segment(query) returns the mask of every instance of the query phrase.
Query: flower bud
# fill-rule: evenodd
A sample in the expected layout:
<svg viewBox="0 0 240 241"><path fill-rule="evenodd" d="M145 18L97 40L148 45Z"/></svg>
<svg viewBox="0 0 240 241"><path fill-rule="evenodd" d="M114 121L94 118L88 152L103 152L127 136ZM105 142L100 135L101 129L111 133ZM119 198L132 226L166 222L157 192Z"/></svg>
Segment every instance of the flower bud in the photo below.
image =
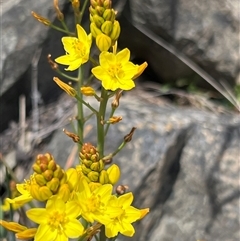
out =
<svg viewBox="0 0 240 241"><path fill-rule="evenodd" d="M90 19L91 19L93 15L97 14L96 10L91 6L89 8L90 15ZM91 23L93 20L92 18ZM92 15L92 16L91 17L91 15Z"/></svg>
<svg viewBox="0 0 240 241"><path fill-rule="evenodd" d="M95 38L100 34L103 32L97 27L98 26L94 23L91 23L90 26L90 30L92 34L93 37Z"/></svg>
<svg viewBox="0 0 240 241"><path fill-rule="evenodd" d="M103 170L100 172L99 181L101 184L108 184L109 182L108 174L106 170Z"/></svg>
<svg viewBox="0 0 240 241"><path fill-rule="evenodd" d="M109 35L111 32L113 28L113 25L111 21L106 21L102 24L101 29L101 30L104 34Z"/></svg>
<svg viewBox="0 0 240 241"><path fill-rule="evenodd" d="M71 168L66 171L67 177L67 182L69 187L71 191L74 190L78 182L78 174L76 169L72 168Z"/></svg>
<svg viewBox="0 0 240 241"><path fill-rule="evenodd" d="M91 169L86 167L87 166L82 165L82 171L85 175L89 175L87 174L90 173L92 170Z"/></svg>
<svg viewBox="0 0 240 241"><path fill-rule="evenodd" d="M67 202L69 200L70 196L70 189L68 184L64 184L60 186L57 196L60 198L65 202Z"/></svg>
<svg viewBox="0 0 240 241"><path fill-rule="evenodd" d="M95 95L95 91L92 87L88 86L89 87L81 87L81 93L86 96L94 96Z"/></svg>
<svg viewBox="0 0 240 241"><path fill-rule="evenodd" d="M59 79L60 78L54 77L53 79L58 86L62 89L69 95L73 97L75 97L77 94L76 90L70 86Z"/></svg>
<svg viewBox="0 0 240 241"><path fill-rule="evenodd" d="M53 194L47 186L43 186L39 188L39 193L40 199L37 200L41 201L45 201L49 199Z"/></svg>
<svg viewBox="0 0 240 241"><path fill-rule="evenodd" d="M48 167L48 164L44 163L42 163L39 165L42 172L46 171Z"/></svg>
<svg viewBox="0 0 240 241"><path fill-rule="evenodd" d="M63 171L59 165L57 165L57 167L53 174L53 176L59 179L61 179L63 176Z"/></svg>
<svg viewBox="0 0 240 241"><path fill-rule="evenodd" d="M47 187L54 193L56 193L58 190L60 182L59 179L54 177L55 178L50 179L52 180L47 183Z"/></svg>
<svg viewBox="0 0 240 241"><path fill-rule="evenodd" d="M34 163L32 167L33 171L39 174L43 173L42 172L41 168L40 167L40 166L35 163Z"/></svg>
<svg viewBox="0 0 240 241"><path fill-rule="evenodd" d="M50 160L48 164L48 169L54 171L56 170L57 166L57 165L54 160Z"/></svg>
<svg viewBox="0 0 240 241"><path fill-rule="evenodd" d="M33 17L39 21L40 22L47 26L51 25L51 24L50 20L47 19L38 14L33 11L31 13Z"/></svg>
<svg viewBox="0 0 240 241"><path fill-rule="evenodd" d="M102 33L102 34L97 35L96 40L96 44L99 49L101 52L104 51L108 51L108 50L111 46L112 45L112 41L110 37Z"/></svg>
<svg viewBox="0 0 240 241"><path fill-rule="evenodd" d="M82 164L86 166L86 167L90 167L92 163L92 161L84 159L83 161L82 159Z"/></svg>
<svg viewBox="0 0 240 241"><path fill-rule="evenodd" d="M48 181L50 181L52 179L53 175L53 171L51 170L46 170L43 174L42 172L43 177Z"/></svg>
<svg viewBox="0 0 240 241"><path fill-rule="evenodd" d="M37 200L40 200L39 191L40 186L37 184L31 184L30 186L30 190L29 190L32 197Z"/></svg>
<svg viewBox="0 0 240 241"><path fill-rule="evenodd" d="M95 9L98 15L102 16L103 12L104 14L105 8L100 6L96 6L96 8Z"/></svg>
<svg viewBox="0 0 240 241"><path fill-rule="evenodd" d="M119 22L115 20L113 24L113 28L111 34L110 33L110 38L111 38L114 43L118 38L120 34L121 29L120 26Z"/></svg>
<svg viewBox="0 0 240 241"><path fill-rule="evenodd" d="M109 181L110 184L115 185L118 181L120 177L120 168L115 164L114 164L110 166L107 170Z"/></svg>
<svg viewBox="0 0 240 241"><path fill-rule="evenodd" d="M95 162L91 164L90 169L94 171L99 172L99 162Z"/></svg>
<svg viewBox="0 0 240 241"><path fill-rule="evenodd" d="M98 15L94 15L93 18L93 20L97 27L100 28L103 23L104 23L104 19Z"/></svg>
<svg viewBox="0 0 240 241"><path fill-rule="evenodd" d="M9 222L2 220L0 220L0 225L10 231L15 232L19 232L23 231L27 229L27 227L14 222Z"/></svg>
<svg viewBox="0 0 240 241"><path fill-rule="evenodd" d="M44 176L40 174L36 174L35 176L34 174L34 177L36 181L39 186L44 186L47 182L47 180L43 177Z"/></svg>
<svg viewBox="0 0 240 241"><path fill-rule="evenodd" d="M109 118L108 123L113 124L115 124L121 121L122 119L122 117L120 116L113 116Z"/></svg>
<svg viewBox="0 0 240 241"><path fill-rule="evenodd" d="M103 14L103 18L106 20L111 21L113 22L115 19L115 13L113 9L106 9Z"/></svg>
<svg viewBox="0 0 240 241"><path fill-rule="evenodd" d="M91 6L95 8L97 5L98 7L98 4L96 0L90 0L90 2Z"/></svg>
<svg viewBox="0 0 240 241"><path fill-rule="evenodd" d="M112 1L110 0L104 0L103 5L106 9L112 8L111 7L112 5Z"/></svg>
<svg viewBox="0 0 240 241"><path fill-rule="evenodd" d="M33 239L35 237L37 230L37 228L29 228L31 229L27 229L21 232L19 232L15 234L16 238L22 240L26 240Z"/></svg>
<svg viewBox="0 0 240 241"><path fill-rule="evenodd" d="M87 176L90 180L90 181L95 182L97 182L99 177L99 173L94 171L92 171L88 173Z"/></svg>

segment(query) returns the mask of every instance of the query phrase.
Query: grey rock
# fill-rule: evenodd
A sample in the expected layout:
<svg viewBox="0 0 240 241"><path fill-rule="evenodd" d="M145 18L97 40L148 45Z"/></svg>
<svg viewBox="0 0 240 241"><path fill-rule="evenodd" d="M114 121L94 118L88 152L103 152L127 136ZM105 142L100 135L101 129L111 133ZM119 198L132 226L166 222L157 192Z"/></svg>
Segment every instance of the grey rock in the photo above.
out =
<svg viewBox="0 0 240 241"><path fill-rule="evenodd" d="M187 76L191 76L191 71L185 66L177 60L169 53L162 48L156 41L163 39L175 49L177 50L176 56L183 54L217 80L225 79L232 85L236 82L236 78L239 72L239 54L237 50L239 45L239 15L238 0L227 1L221 0L204 1L168 0L145 1L143 2L133 0L129 2L129 10L123 11L123 14L128 21L123 30L125 32L124 36L121 40L124 46L128 42L138 58L147 59L156 74L164 79L171 80ZM148 32L141 33L143 28Z"/></svg>
<svg viewBox="0 0 240 241"><path fill-rule="evenodd" d="M137 128L132 140L117 156L113 158L113 162L118 164L121 168L122 174L119 184L129 185L129 191L134 192L135 198L134 205L139 208L149 207L151 211L143 220L135 225L136 233L132 239L120 236L117 240L134 240L143 241L147 240L162 241L188 241L193 240L236 241L240 238L239 219L239 202L240 198L239 181L240 120L239 115L229 114L218 114L205 111L200 111L190 108L177 108L173 106L164 106L157 104L157 100L153 103L146 99L142 93L138 96L128 94L120 100L121 105L115 114L123 117L123 121L111 127L106 143L106 154L114 151L120 144L125 136L133 126ZM48 151L52 153L61 166L65 166L69 154L74 146L73 142L60 130L55 132L49 144L45 146L43 152ZM85 138L86 142L96 143L95 120L91 119L86 125L91 127ZM92 105L97 104L87 98ZM74 164L78 163L77 155Z"/></svg>

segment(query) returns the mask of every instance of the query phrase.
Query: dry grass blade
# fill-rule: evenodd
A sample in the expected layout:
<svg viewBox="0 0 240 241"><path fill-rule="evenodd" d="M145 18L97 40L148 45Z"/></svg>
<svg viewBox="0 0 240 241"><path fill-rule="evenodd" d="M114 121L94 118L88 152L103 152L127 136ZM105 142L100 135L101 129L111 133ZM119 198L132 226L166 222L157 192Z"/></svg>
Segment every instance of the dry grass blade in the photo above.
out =
<svg viewBox="0 0 240 241"><path fill-rule="evenodd" d="M230 102L235 106L238 111L240 111L240 108L239 103L233 92L228 87L226 90L226 85L221 84L219 83L211 76L196 64L186 56L179 51L173 46L168 43L160 37L155 34L146 28L142 26L134 24L133 24L135 28L147 36L156 43L158 44L167 50L174 55L198 74L217 90L220 93Z"/></svg>

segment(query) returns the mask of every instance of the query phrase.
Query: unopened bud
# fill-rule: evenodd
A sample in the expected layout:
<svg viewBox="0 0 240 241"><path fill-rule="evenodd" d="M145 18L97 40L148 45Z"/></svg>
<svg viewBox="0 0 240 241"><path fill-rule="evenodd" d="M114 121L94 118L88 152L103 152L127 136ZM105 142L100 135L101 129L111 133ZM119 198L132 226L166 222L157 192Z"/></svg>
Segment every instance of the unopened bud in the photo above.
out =
<svg viewBox="0 0 240 241"><path fill-rule="evenodd" d="M118 181L120 177L120 168L115 164L111 165L107 170L107 171L109 179L109 183L113 185L115 185Z"/></svg>
<svg viewBox="0 0 240 241"><path fill-rule="evenodd" d="M103 17L105 20L113 22L115 19L115 13L113 9L106 9L103 14Z"/></svg>
<svg viewBox="0 0 240 241"><path fill-rule="evenodd" d="M48 170L50 170L55 171L57 167L57 165L55 161L54 160L50 160L52 161L49 161L48 166Z"/></svg>
<svg viewBox="0 0 240 241"><path fill-rule="evenodd" d="M56 193L59 187L59 179L55 177L51 180L51 181L47 183L47 187L54 193Z"/></svg>
<svg viewBox="0 0 240 241"><path fill-rule="evenodd" d="M104 22L104 19L98 15L94 15L93 18L94 23L95 23L98 28L101 28L101 26Z"/></svg>
<svg viewBox="0 0 240 241"><path fill-rule="evenodd" d="M137 128L133 127L130 132L130 133L125 136L124 139L125 142L130 142L132 139L132 135L133 137L134 132L136 129Z"/></svg>
<svg viewBox="0 0 240 241"><path fill-rule="evenodd" d="M58 0L54 0L54 6L57 16L57 17L59 21L63 21L64 20L64 16L62 12L60 11L59 7Z"/></svg>
<svg viewBox="0 0 240 241"><path fill-rule="evenodd" d="M75 89L70 86L59 79L60 78L54 77L53 79L58 86L62 89L69 95L73 97L75 97L77 93Z"/></svg>
<svg viewBox="0 0 240 241"><path fill-rule="evenodd" d="M114 43L118 38L120 34L121 30L119 22L115 20L113 24L113 28L111 34L110 33L110 37Z"/></svg>
<svg viewBox="0 0 240 241"><path fill-rule="evenodd" d="M92 170L91 169L86 167L87 166L82 165L82 170L83 174L88 175L88 172L89 174Z"/></svg>
<svg viewBox="0 0 240 241"><path fill-rule="evenodd" d="M27 227L14 222L9 222L2 220L0 220L0 225L10 231L15 232L19 232L23 231L27 229Z"/></svg>
<svg viewBox="0 0 240 241"><path fill-rule="evenodd" d="M39 193L40 199L37 200L41 201L45 201L49 199L53 194L47 186L43 186L39 188Z"/></svg>
<svg viewBox="0 0 240 241"><path fill-rule="evenodd" d="M72 138L72 139L75 143L79 143L80 141L80 137L74 133L68 131L64 129L63 128L63 132L68 136L71 138Z"/></svg>
<svg viewBox="0 0 240 241"><path fill-rule="evenodd" d="M92 171L88 173L87 176L92 182L97 182L99 177L99 173L94 171Z"/></svg>
<svg viewBox="0 0 240 241"><path fill-rule="evenodd" d="M64 174L63 171L59 165L57 165L57 167L55 171L54 172L53 176L59 179L61 179L62 178Z"/></svg>
<svg viewBox="0 0 240 241"><path fill-rule="evenodd" d="M90 2L91 6L95 8L97 5L98 7L98 4L96 0L90 0Z"/></svg>
<svg viewBox="0 0 240 241"><path fill-rule="evenodd" d="M35 237L37 230L37 228L29 228L31 229L27 229L21 232L17 232L15 235L17 239L23 240L27 240L32 239Z"/></svg>
<svg viewBox="0 0 240 241"><path fill-rule="evenodd" d="M108 123L113 124L115 124L121 121L122 119L122 117L120 116L113 116L109 118Z"/></svg>
<svg viewBox="0 0 240 241"><path fill-rule="evenodd" d="M120 98L122 95L123 90L118 90L115 96L115 98L112 103L113 104L111 104L113 109L116 109L119 105Z"/></svg>
<svg viewBox="0 0 240 241"><path fill-rule="evenodd" d="M74 190L74 189L76 186L78 182L78 175L77 170L73 168L69 168L66 172L67 176L67 182L71 191Z"/></svg>
<svg viewBox="0 0 240 241"><path fill-rule="evenodd" d="M96 8L95 8L98 15L102 16L103 12L104 14L105 8L100 6L96 6Z"/></svg>
<svg viewBox="0 0 240 241"><path fill-rule="evenodd" d="M40 167L40 166L35 163L34 163L32 167L33 171L39 174L43 173L42 172L41 168Z"/></svg>
<svg viewBox="0 0 240 241"><path fill-rule="evenodd" d="M56 63L51 59L51 55L49 53L47 57L48 61L48 62L53 70L59 69L58 68L58 64Z"/></svg>
<svg viewBox="0 0 240 241"><path fill-rule="evenodd" d="M111 21L106 21L102 24L101 29L101 30L104 34L109 35L111 32L113 28L113 25Z"/></svg>
<svg viewBox="0 0 240 241"><path fill-rule="evenodd" d="M86 96L94 96L96 92L95 91L92 87L88 86L88 87L83 86L82 88L81 86L81 93Z"/></svg>
<svg viewBox="0 0 240 241"><path fill-rule="evenodd" d="M91 22L94 20L92 19L91 19L93 15L97 14L97 10L96 12L95 8L92 7L94 6L90 6L89 9Z"/></svg>
<svg viewBox="0 0 240 241"><path fill-rule="evenodd" d="M102 33L102 34L97 35L96 40L96 44L99 49L101 52L104 51L108 51L108 50L111 46L112 45L112 41L110 37L105 34Z"/></svg>
<svg viewBox="0 0 240 241"><path fill-rule="evenodd" d="M109 179L108 174L106 170L102 170L100 173L99 178L99 182L102 184L108 184L109 183Z"/></svg>
<svg viewBox="0 0 240 241"><path fill-rule="evenodd" d="M47 181L41 174L37 174L35 175L34 176L34 177L36 181L39 186L44 186L47 182Z"/></svg>
<svg viewBox="0 0 240 241"><path fill-rule="evenodd" d="M94 171L99 172L99 166L100 168L99 162L95 162L91 164L90 169Z"/></svg>
<svg viewBox="0 0 240 241"><path fill-rule="evenodd" d="M53 175L53 171L51 170L47 170L43 173L42 174L47 181L50 181L52 179Z"/></svg>
<svg viewBox="0 0 240 241"><path fill-rule="evenodd" d="M65 202L67 202L69 200L70 194L70 189L68 184L65 184L61 185L58 191L57 197L58 196L60 198Z"/></svg>
<svg viewBox="0 0 240 241"><path fill-rule="evenodd" d="M92 161L85 159L83 159L82 162L82 164L86 166L86 167L90 167L92 163Z"/></svg>
<svg viewBox="0 0 240 241"><path fill-rule="evenodd" d="M99 34L103 33L101 31L93 21L90 25L90 30L92 34L92 35L95 39Z"/></svg>
<svg viewBox="0 0 240 241"><path fill-rule="evenodd" d="M33 11L31 13L33 17L39 21L40 22L47 26L49 26L51 24L50 20L47 19L38 14Z"/></svg>
<svg viewBox="0 0 240 241"><path fill-rule="evenodd" d="M110 0L104 0L103 5L106 9L111 8L112 5L112 1Z"/></svg>

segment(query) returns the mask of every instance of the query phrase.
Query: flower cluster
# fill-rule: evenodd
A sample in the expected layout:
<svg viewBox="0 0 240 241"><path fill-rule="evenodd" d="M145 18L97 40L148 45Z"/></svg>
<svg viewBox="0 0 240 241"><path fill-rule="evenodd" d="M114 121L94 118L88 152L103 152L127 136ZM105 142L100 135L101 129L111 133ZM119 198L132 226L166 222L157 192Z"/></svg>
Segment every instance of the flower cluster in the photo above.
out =
<svg viewBox="0 0 240 241"><path fill-rule="evenodd" d="M52 60L49 53L48 61L53 70L68 80L71 83L66 83L57 77L52 78L56 84L77 102L78 110L77 116L72 118L73 126L77 126L73 133L64 129L64 133L78 145L79 163L65 170L59 165L50 153L37 155L35 162L32 166L33 172L28 179L21 183L17 183L11 198L6 198L1 208L5 211L22 208L29 204L30 208L26 212L26 216L37 225L33 228L25 226L11 220L8 222L0 219L0 225L13 232L17 238L25 240L34 238L35 241L66 241L70 239L76 239L84 241L90 241L93 237L101 241L108 239L115 238L120 234L130 237L134 235L135 231L132 223L143 218L148 213L149 209L138 209L132 205L134 196L132 192L127 192L127 186L121 185L116 188L113 187L120 181L120 169L118 165L114 164L107 166L132 138L136 128L134 126L129 134L125 135L122 142L112 153L105 155L105 144L110 126L124 120L121 116L113 115L120 104L120 100L123 91L128 91L135 87L135 79L140 76L147 66L146 62L140 65L135 64L130 61L131 55L128 47L118 51L117 44L121 30L119 23L116 19L116 12L112 7L112 0L91 0L89 9L90 13L90 22L89 27L91 32L87 34L80 22L87 4L87 0L82 4L77 0L70 0L73 10L75 22L75 33L70 32L64 20L64 16L58 5L58 0L53 0L57 18L61 23L63 27L56 26L49 20L32 11L32 15L41 23L67 34L62 40L65 54ZM84 124L91 116L95 116L97 129L97 145L95 146L90 143L84 143ZM101 93L94 89L91 84L94 76L101 83ZM91 66L91 76L84 78L83 71L85 62ZM99 104L98 108L93 107L85 99L86 97L95 98ZM96 60L91 50L95 45L98 49L99 55ZM111 110L107 113L108 101L113 97ZM77 77L68 75L69 71L77 71ZM36 201L42 203L41 208L33 207ZM85 117L84 108L88 108L91 113ZM66 65L65 72L57 64ZM72 83L76 81L77 87Z"/></svg>

